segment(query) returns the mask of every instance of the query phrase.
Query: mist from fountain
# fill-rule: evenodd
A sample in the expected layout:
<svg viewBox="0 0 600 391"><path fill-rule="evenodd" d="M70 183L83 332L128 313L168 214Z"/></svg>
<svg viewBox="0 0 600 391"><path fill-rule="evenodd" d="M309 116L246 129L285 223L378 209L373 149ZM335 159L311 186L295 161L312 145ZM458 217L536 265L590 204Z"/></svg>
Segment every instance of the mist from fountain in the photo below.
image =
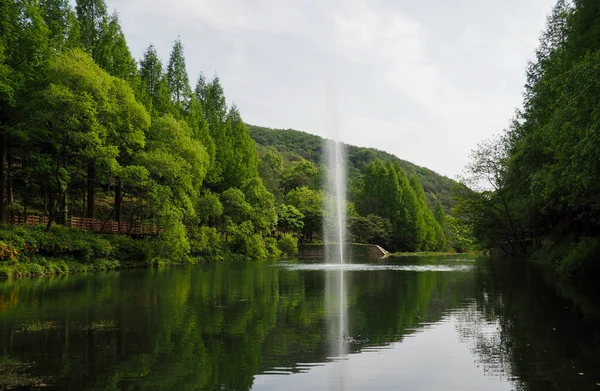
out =
<svg viewBox="0 0 600 391"><path fill-rule="evenodd" d="M326 253L328 262L345 263L346 249L346 163L344 150L344 146L341 142L334 139L328 139L325 146L327 171L326 188L328 196L325 202L324 231L324 240L326 244Z"/></svg>

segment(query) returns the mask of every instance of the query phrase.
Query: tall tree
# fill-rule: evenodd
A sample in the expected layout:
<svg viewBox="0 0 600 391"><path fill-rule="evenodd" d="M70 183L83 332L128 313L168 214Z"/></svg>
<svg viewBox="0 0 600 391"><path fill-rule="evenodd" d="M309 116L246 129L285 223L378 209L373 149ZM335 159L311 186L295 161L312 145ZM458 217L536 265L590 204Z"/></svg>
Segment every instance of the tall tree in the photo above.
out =
<svg viewBox="0 0 600 391"><path fill-rule="evenodd" d="M186 66L184 52L184 48L180 38L176 39L173 45L167 69L167 79L171 94L171 98L174 104L181 110L192 96L192 91L189 82Z"/></svg>
<svg viewBox="0 0 600 391"><path fill-rule="evenodd" d="M421 249L425 234L425 223L422 215L419 211L419 206L416 194L409 182L405 172L397 163L389 168L395 171L401 193L401 207L396 218L391 220L394 224L398 239L405 249L409 251L417 251Z"/></svg>
<svg viewBox="0 0 600 391"><path fill-rule="evenodd" d="M187 121L192 129L193 137L201 142L204 146L207 152L209 159L209 167L213 167L216 157L216 148L215 143L210 133L201 103L196 97L192 97L188 103L187 107L184 113ZM219 178L213 176L213 171L209 169L209 173L206 179L210 182L216 182Z"/></svg>
<svg viewBox="0 0 600 391"><path fill-rule="evenodd" d="M24 1L8 0L0 3L0 222L5 221L7 216L7 206L11 202L13 192L12 188L11 161L17 158L16 149L26 150L20 125L28 118L23 109L36 91L39 80L43 77L51 51L49 44L49 31L42 17L42 11L36 1L28 0Z"/></svg>
<svg viewBox="0 0 600 391"><path fill-rule="evenodd" d="M167 78L161 61L158 56L157 52L154 45L150 45L144 53L143 57L140 61L140 68L139 72L142 85L145 90L146 94L147 105L149 106L159 114L164 114L171 113L171 101L169 88Z"/></svg>
<svg viewBox="0 0 600 391"><path fill-rule="evenodd" d="M112 125L110 119L115 103L111 104L110 90L114 79L99 68L88 55L79 50L72 50L57 57L52 62L49 69L47 86L41 93L34 107L37 115L32 116L33 124L31 138L41 151L45 151L38 159L36 170L42 173L47 179L46 185L50 194L48 211L49 215L48 230L57 217L61 204L71 188L85 178L85 168L92 162L108 167L114 166L116 162L116 150L107 143L108 127Z"/></svg>
<svg viewBox="0 0 600 391"><path fill-rule="evenodd" d="M216 77L209 83L204 85L203 92L196 91L196 96L202 96L201 101L210 134L215 144L215 159L210 169L208 177L211 187L216 191L224 191L223 187L218 185L222 178L224 167L224 161L228 160L231 153L229 135L226 128L227 114L227 106L223 90L218 77ZM199 86L203 83L199 79Z"/></svg>
<svg viewBox="0 0 600 391"><path fill-rule="evenodd" d="M97 59L101 48L102 35L107 23L107 12L106 5L104 0L76 0L76 12L79 25L81 44L84 50L91 54L92 58Z"/></svg>
<svg viewBox="0 0 600 391"><path fill-rule="evenodd" d="M132 56L127 44L119 22L118 15L114 12L111 16L107 17L103 24L99 41L94 59L99 65L111 75L124 79L133 87L136 82L137 72L136 62Z"/></svg>
<svg viewBox="0 0 600 391"><path fill-rule="evenodd" d="M40 5L44 21L49 30L49 36L50 46L57 52L67 48L71 48L77 46L79 42L79 26L77 22L76 16L72 9L68 0L40 0Z"/></svg>
<svg viewBox="0 0 600 391"><path fill-rule="evenodd" d="M428 205L426 197L423 188L417 178L414 176L410 178L410 184L417 198L418 212L422 217L424 224L424 232L425 230L424 240L420 246L422 250L429 251L435 251L443 249L445 245L445 239L442 228L435 219Z"/></svg>

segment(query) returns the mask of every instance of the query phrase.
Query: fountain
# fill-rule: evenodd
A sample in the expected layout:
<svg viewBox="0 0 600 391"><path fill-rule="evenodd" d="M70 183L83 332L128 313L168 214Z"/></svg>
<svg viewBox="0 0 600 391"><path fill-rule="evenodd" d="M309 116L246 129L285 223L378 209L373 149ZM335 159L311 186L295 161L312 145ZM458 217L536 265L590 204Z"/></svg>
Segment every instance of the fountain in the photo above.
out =
<svg viewBox="0 0 600 391"><path fill-rule="evenodd" d="M344 263L346 252L346 166L344 150L344 146L341 142L331 139L325 142L327 173L327 195L325 203L324 230L324 240L326 244L326 254L328 262Z"/></svg>

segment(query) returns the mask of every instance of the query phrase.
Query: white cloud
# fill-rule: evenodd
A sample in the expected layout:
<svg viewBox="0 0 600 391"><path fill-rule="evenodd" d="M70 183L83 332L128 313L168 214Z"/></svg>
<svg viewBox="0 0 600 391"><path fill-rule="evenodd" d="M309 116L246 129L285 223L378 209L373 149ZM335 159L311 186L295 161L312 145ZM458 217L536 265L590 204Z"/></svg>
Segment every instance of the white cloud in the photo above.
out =
<svg viewBox="0 0 600 391"><path fill-rule="evenodd" d="M326 136L331 127L332 103L327 91L330 85L336 85L336 103L343 140L354 144L379 148L395 154L402 158L450 176L460 173L470 150L482 139L501 131L520 102L526 59L531 57L545 18L555 0L507 0L500 2L473 0L401 2L390 0L259 0L250 2L242 0L107 0L108 5L119 12L124 30L134 54L138 59L149 43L154 42L166 62L172 42L180 34L185 46L189 72L192 81L201 70L210 75L218 71L230 102L235 100L246 122L273 127L294 128Z"/></svg>

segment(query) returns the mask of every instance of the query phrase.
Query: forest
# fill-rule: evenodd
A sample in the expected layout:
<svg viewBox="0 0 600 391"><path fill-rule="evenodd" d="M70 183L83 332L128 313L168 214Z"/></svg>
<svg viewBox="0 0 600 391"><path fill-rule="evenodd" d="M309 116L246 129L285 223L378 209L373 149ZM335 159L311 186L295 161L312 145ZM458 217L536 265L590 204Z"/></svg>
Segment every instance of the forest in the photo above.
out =
<svg viewBox="0 0 600 391"><path fill-rule="evenodd" d="M462 187L457 190L457 212L471 222L476 238L487 248L501 248L508 254L548 261L553 261L559 274L575 278L596 276L600 270L600 205L597 198L600 193L600 129L600 107L599 103L600 79L600 2L593 0L576 0L571 2L560 0L550 14L534 60L528 64L523 104L502 134L484 142L473 152Z"/></svg>
<svg viewBox="0 0 600 391"><path fill-rule="evenodd" d="M320 185L326 172L320 158L321 139L307 134L306 143L292 136L287 149L278 149L266 142L267 131L251 127L256 143L235 105L228 105L219 77L207 78L200 73L193 88L187 72L183 41L175 39L168 61L163 62L151 43L137 62L131 55L116 12L110 14L103 0L77 0L73 7L68 0L8 0L0 5L0 221L7 223L39 216L36 228L7 224L0 229L0 261L16 264L20 260L61 258L59 270L81 270L81 262L100 261L91 268L110 269L127 260L154 263L197 260L256 259L295 255L299 243L316 242L322 239L323 205L330 197ZM449 179L381 152L349 146L350 182L348 209L349 227L354 242L379 244L393 251L463 251L472 247L468 226L450 215ZM150 227L152 234L135 240L126 235L102 235L70 229L84 224L117 226L120 233L146 232L141 227Z"/></svg>

